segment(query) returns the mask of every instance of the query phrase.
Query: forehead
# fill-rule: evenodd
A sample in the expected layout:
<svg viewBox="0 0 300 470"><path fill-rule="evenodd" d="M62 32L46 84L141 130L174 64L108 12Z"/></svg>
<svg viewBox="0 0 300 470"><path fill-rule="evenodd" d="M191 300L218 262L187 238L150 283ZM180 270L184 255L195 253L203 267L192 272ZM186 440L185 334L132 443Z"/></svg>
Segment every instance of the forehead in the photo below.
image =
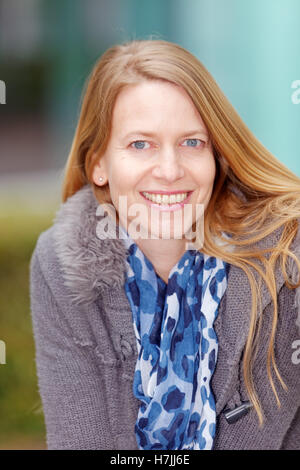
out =
<svg viewBox="0 0 300 470"><path fill-rule="evenodd" d="M176 123L179 128L185 123L188 125L199 124L205 131L205 126L201 117L197 109L189 95L182 87L170 82L159 80L146 80L138 84L126 86L119 94L116 100L113 112L112 125L112 129L120 129L126 133L132 131L134 127L139 128L143 125L155 127L158 129L167 126L176 128Z"/></svg>

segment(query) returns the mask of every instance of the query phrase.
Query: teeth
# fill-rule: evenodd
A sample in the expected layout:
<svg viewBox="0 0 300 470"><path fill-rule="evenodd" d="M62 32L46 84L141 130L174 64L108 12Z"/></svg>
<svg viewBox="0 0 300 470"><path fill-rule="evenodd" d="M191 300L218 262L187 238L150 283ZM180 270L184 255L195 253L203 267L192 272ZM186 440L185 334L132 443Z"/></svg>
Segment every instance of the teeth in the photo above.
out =
<svg viewBox="0 0 300 470"><path fill-rule="evenodd" d="M155 203L164 205L169 204L179 203L186 199L188 193L181 193L169 195L161 194L156 194L145 192L141 193L148 199Z"/></svg>

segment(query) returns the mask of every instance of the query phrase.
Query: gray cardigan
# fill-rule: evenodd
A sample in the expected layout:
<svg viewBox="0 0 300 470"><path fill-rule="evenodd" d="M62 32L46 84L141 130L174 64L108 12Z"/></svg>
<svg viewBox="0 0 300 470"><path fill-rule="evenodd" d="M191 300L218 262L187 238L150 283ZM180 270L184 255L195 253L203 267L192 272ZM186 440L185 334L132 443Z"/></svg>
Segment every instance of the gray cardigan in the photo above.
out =
<svg viewBox="0 0 300 470"><path fill-rule="evenodd" d="M122 239L99 240L96 235L98 204L88 184L70 198L62 206L52 227L41 234L31 259L31 308L36 350L36 362L39 388L45 416L48 449L137 449L134 428L139 404L132 391L132 384L137 354L130 306L124 291L124 263L126 252ZM275 352L276 363L289 391L284 391L275 377L281 405L279 409L269 383L266 367L267 347L272 316L272 306L270 294L264 284L262 303L263 320L260 343L253 371L254 383L263 409L265 421L261 429L254 408L231 425L227 422L224 412L236 408L248 399L242 372L242 357L248 332L251 294L248 278L240 268L230 265L227 290L222 299L215 327L219 342L218 360L212 382L216 404L217 422L214 449L300 449L300 289L290 290L284 285L284 278L278 266L276 276L279 312ZM262 247L274 245L279 235L278 230L257 245ZM292 244L295 254L300 255L300 231ZM294 263L290 263L289 272L291 279L298 278Z"/></svg>

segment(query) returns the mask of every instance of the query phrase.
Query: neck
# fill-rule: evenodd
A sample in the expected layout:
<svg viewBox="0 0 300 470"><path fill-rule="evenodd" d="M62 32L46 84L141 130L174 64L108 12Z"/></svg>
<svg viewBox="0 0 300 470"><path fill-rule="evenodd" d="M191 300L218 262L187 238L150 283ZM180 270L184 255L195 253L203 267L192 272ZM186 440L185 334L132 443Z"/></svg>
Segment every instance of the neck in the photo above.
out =
<svg viewBox="0 0 300 470"><path fill-rule="evenodd" d="M164 282L168 283L169 274L171 270L180 259L183 255L186 250L185 245L186 241L183 239L171 239L166 240L162 239L136 239L135 242L144 254L149 260L153 265L156 272L164 281Z"/></svg>

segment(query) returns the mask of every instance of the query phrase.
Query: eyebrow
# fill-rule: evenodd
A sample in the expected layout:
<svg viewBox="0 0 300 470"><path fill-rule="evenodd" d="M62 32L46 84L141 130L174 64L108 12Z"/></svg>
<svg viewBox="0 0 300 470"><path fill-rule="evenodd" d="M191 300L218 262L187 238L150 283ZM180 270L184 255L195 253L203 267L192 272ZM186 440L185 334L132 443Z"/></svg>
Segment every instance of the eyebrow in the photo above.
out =
<svg viewBox="0 0 300 470"><path fill-rule="evenodd" d="M135 131L133 131L129 133L124 136L124 139L126 139L133 136L138 135L142 136L151 137L155 136L155 133L139 130ZM208 135L206 130L204 129L198 129L186 132L185 132L181 134L181 137L186 136L186 137L197 134L203 134L207 136Z"/></svg>

